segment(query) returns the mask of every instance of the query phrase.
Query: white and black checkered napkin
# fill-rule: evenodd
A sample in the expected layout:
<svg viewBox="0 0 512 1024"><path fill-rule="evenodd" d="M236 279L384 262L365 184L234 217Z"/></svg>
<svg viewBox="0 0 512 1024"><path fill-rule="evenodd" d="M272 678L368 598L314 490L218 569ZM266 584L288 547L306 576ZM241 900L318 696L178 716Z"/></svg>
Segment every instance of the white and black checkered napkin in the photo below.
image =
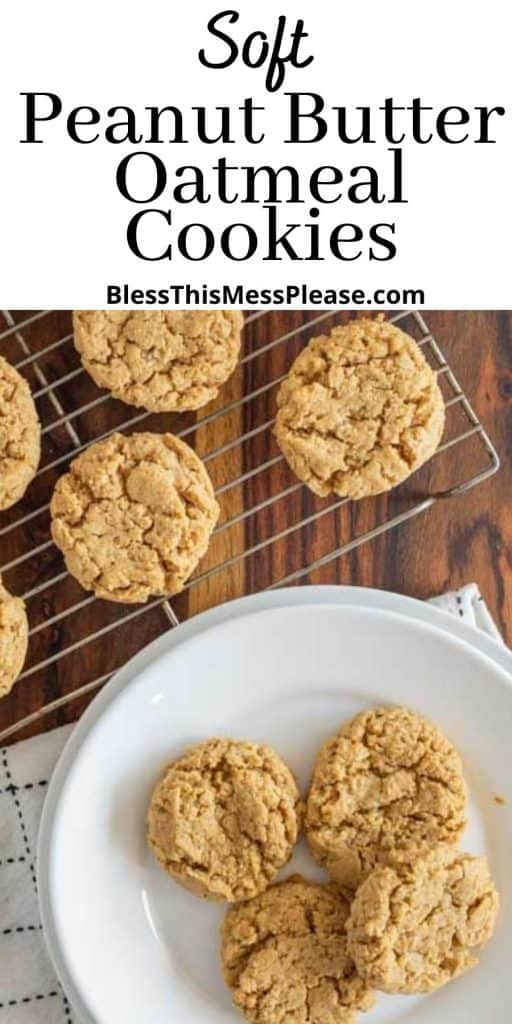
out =
<svg viewBox="0 0 512 1024"><path fill-rule="evenodd" d="M39 916L35 869L35 853L38 828L48 780L72 727L68 726L3 749L0 753L0 1024L79 1024L57 980L45 948ZM434 599L432 603L461 618L495 638L500 636L476 585L470 584L460 590Z"/></svg>
<svg viewBox="0 0 512 1024"><path fill-rule="evenodd" d="M6 1024L78 1024L57 980L45 948L40 922L35 873L35 853L39 823L49 777L72 727L65 727L1 750L0 755L0 1023Z"/></svg>

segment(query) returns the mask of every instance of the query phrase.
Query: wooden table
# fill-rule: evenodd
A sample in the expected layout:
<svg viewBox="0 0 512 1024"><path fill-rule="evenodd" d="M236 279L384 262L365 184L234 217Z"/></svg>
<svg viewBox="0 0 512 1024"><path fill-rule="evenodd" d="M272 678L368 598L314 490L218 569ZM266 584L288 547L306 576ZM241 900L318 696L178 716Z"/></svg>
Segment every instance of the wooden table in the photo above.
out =
<svg viewBox="0 0 512 1024"><path fill-rule="evenodd" d="M243 354L251 356L230 380L213 410L229 405L230 412L197 426L203 416L152 416L140 421L138 429L186 430L188 440L202 456L228 447L207 463L216 487L221 488L222 523L233 522L217 534L202 573L229 559L229 569L209 575L171 603L181 620L213 604L270 586L431 494L471 475L482 453L468 443L455 446L390 495L328 510L333 501L320 501L301 488L281 461L267 422L273 419L276 389L265 385L284 373L294 355L308 338L351 315L339 312L320 326L309 328L260 354L252 356L261 347L317 317L319 312L271 312L253 320L246 328ZM17 333L2 335L0 351L15 364L32 353L47 350L37 363L26 363L24 370L34 390L39 391L38 406L44 425L53 424L44 435L43 468L23 502L0 518L0 565L17 562L4 572L4 581L14 593L29 594L28 606L32 633L26 675L0 704L0 731L52 700L109 673L171 624L163 606L124 609L106 602L91 601L63 571L62 557L49 542L47 505L56 477L67 468L73 449L141 414L117 402L106 400L82 371L70 341L56 344L71 331L69 313L43 315ZM512 642L512 314L505 312L429 312L424 315L502 458L502 468L494 477L463 496L438 502L426 513L300 578L301 583L339 583L383 588L423 598L476 579L508 643ZM46 716L13 737L11 741L74 719L90 698L90 694ZM16 324L25 321L32 313L20 311L12 315ZM131 614L130 623L118 626L119 615ZM255 503L262 506L258 514L244 515ZM251 402L240 402L255 389L260 393ZM311 521L300 530L290 528L305 518ZM88 634L102 630L95 642L86 642ZM240 435L250 435L241 447L233 442ZM63 381L57 388L48 391L46 382ZM246 559L244 552L252 548L259 549ZM71 412L74 418L66 424L62 420ZM10 325L4 318L0 331ZM256 468L269 463L264 473ZM269 537L281 537L267 545Z"/></svg>

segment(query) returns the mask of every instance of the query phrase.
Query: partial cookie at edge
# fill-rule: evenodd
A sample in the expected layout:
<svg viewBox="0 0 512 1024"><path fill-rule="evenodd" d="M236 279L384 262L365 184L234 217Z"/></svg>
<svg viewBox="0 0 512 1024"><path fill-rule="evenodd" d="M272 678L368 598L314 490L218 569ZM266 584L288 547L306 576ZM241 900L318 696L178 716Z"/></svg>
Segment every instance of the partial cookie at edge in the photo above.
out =
<svg viewBox="0 0 512 1024"><path fill-rule="evenodd" d="M0 577L0 698L9 693L16 680L21 673L26 656L28 644L28 622L23 600L10 594L3 585Z"/></svg>
<svg viewBox="0 0 512 1024"><path fill-rule="evenodd" d="M40 459L41 450L40 446L41 428L35 405L27 381L0 355L0 510L9 508L22 498L28 486L35 475Z"/></svg>

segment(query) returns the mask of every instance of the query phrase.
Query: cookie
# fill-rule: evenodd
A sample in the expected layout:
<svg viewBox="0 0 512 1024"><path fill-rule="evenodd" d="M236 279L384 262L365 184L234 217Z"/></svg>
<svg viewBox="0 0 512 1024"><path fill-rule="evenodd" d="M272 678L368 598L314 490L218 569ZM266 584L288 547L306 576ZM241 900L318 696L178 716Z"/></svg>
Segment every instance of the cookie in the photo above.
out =
<svg viewBox="0 0 512 1024"><path fill-rule="evenodd" d="M356 892L347 926L350 952L354 958L358 972L373 987L388 993L429 993L477 964L476 954L491 937L498 909L498 895L490 877L486 859L439 847L424 858L392 867L377 867Z"/></svg>
<svg viewBox="0 0 512 1024"><path fill-rule="evenodd" d="M78 311L73 314L74 342L84 367L99 387L109 389L115 397L128 404L155 412L197 410L216 397L221 386L231 375L238 361L243 317L238 310L212 310L194 311Z"/></svg>
<svg viewBox="0 0 512 1024"><path fill-rule="evenodd" d="M41 449L40 445L41 428L34 402L27 381L0 355L0 510L7 509L20 500L35 475L40 459Z"/></svg>
<svg viewBox="0 0 512 1024"><path fill-rule="evenodd" d="M24 603L22 599L12 596L3 585L0 577L0 698L8 693L22 670L26 655L28 643L28 623Z"/></svg>
<svg viewBox="0 0 512 1024"><path fill-rule="evenodd" d="M443 398L434 373L414 340L395 326L380 319L360 319L335 328L329 335L312 339L293 364L279 391L275 435L282 452L293 471L316 494L324 496L334 493L343 497L358 499L390 490L406 478L434 454L441 439L445 419Z"/></svg>
<svg viewBox="0 0 512 1024"><path fill-rule="evenodd" d="M358 1010L370 1009L374 1001L371 991L357 974L347 947L346 924L349 912L349 903L335 887L318 885L294 876L252 900L233 908L228 914L222 928L221 960L225 979L233 994L234 1003L252 1024L350 1024L356 1020Z"/></svg>
<svg viewBox="0 0 512 1024"><path fill-rule="evenodd" d="M212 739L193 748L168 767L153 793L148 812L148 842L157 859L174 879L198 895L215 900L247 900L266 889L281 868L290 858L300 830L302 807L298 790L292 774L276 753L268 747L227 739Z"/></svg>
<svg viewBox="0 0 512 1024"><path fill-rule="evenodd" d="M140 433L129 436L115 434L90 446L71 463L69 472L58 480L50 505L52 538L63 553L68 570L86 590L92 590L97 596L117 602L145 602L152 596L176 594L181 590L207 548L219 511L210 479L202 462L187 444L171 434Z"/></svg>
<svg viewBox="0 0 512 1024"><path fill-rule="evenodd" d="M305 830L313 856L337 882L354 890L376 864L386 864L391 857L422 853L440 843L453 844L457 842L465 826L466 791L460 758L453 746L434 725L405 708L376 708L361 713L341 729L340 733L324 745L317 758L306 808Z"/></svg>

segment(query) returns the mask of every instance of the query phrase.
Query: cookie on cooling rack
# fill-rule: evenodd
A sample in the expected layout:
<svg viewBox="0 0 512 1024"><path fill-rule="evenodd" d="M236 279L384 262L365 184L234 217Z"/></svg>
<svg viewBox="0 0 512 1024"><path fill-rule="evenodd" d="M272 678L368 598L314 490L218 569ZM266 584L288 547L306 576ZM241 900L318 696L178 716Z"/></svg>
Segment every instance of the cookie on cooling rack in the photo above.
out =
<svg viewBox="0 0 512 1024"><path fill-rule="evenodd" d="M356 320L336 328L328 335L312 339L293 364L279 391L275 434L282 452L295 474L313 491L323 497L331 493L355 499L387 491L401 482L433 455L439 444L444 426L444 403L435 375L414 339L390 323L378 318Z"/></svg>
<svg viewBox="0 0 512 1024"><path fill-rule="evenodd" d="M148 843L159 862L174 879L197 895L214 900L239 901L248 899L265 890L291 856L300 830L302 806L296 782L291 772L278 755L270 747L225 738L209 740L192 748L165 770L153 793L148 812Z"/></svg>
<svg viewBox="0 0 512 1024"><path fill-rule="evenodd" d="M400 707L371 709L358 715L344 726L338 735L326 743L320 751L315 766L306 809L305 831L313 856L335 881L354 890L374 867L400 857L418 856L439 844L455 845L464 830L467 797L460 758L454 747L438 728L419 715Z"/></svg>
<svg viewBox="0 0 512 1024"><path fill-rule="evenodd" d="M235 370L239 355L243 315L236 310L161 311L76 311L73 316L75 346L80 354L84 367L98 386L109 389L115 397L129 404L155 412L197 410L215 398L221 386Z"/></svg>
<svg viewBox="0 0 512 1024"><path fill-rule="evenodd" d="M291 1021L301 1024L354 1024L357 1010L369 1010L375 1001L368 986L358 975L347 945L346 925L350 903L336 887L316 884L295 875L248 902L234 907L227 915L222 928L221 958L225 981L232 990L234 1003L252 1024L286 1024Z"/></svg>
<svg viewBox="0 0 512 1024"><path fill-rule="evenodd" d="M40 458L40 443L41 429L36 409L27 381L0 355L0 509L7 509L21 499L37 470Z"/></svg>
<svg viewBox="0 0 512 1024"><path fill-rule="evenodd" d="M22 670L26 655L28 643L28 623L24 603L22 599L11 595L4 587L0 577L0 697L5 696L10 690Z"/></svg>
<svg viewBox="0 0 512 1024"><path fill-rule="evenodd" d="M490 876L486 859L438 847L425 857L390 867L377 867L358 890L347 922L348 946L360 975L373 987L388 993L430 993L477 964L477 953L491 937L498 912L498 895Z"/></svg>
<svg viewBox="0 0 512 1024"><path fill-rule="evenodd" d="M50 505L52 538L64 555L68 570L86 589L105 599L126 603L145 602L152 596L172 595L180 591L207 549L219 512L211 481L202 462L189 446L172 434L139 433L128 437L118 433L92 445L72 462L68 473L58 480Z"/></svg>

